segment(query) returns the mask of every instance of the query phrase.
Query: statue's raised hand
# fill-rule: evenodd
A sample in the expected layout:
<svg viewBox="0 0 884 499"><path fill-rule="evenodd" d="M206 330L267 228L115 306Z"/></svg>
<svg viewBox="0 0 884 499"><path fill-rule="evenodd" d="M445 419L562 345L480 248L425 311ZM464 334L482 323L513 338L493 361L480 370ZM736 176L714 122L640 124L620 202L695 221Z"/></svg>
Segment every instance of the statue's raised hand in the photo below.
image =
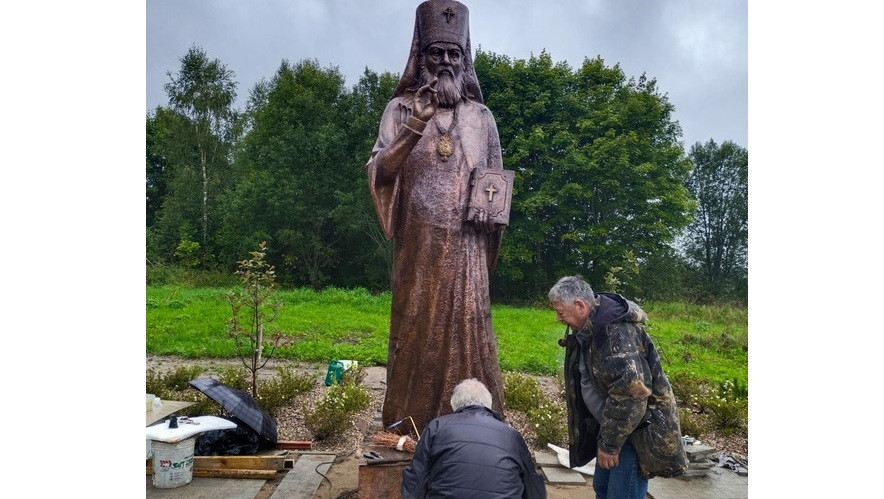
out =
<svg viewBox="0 0 884 499"><path fill-rule="evenodd" d="M416 118L425 122L430 120L434 115L438 107L439 101L435 87L438 82L438 78L434 78L431 82L419 88L414 96L412 115Z"/></svg>

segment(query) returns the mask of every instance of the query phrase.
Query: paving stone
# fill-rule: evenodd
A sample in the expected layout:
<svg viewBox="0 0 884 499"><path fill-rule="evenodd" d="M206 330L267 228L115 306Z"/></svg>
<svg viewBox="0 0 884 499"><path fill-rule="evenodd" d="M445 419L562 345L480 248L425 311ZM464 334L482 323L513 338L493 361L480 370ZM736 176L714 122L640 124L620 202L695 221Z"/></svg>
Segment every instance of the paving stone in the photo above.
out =
<svg viewBox="0 0 884 499"><path fill-rule="evenodd" d="M701 462L717 454L717 450L716 448L704 445L690 445L684 447L689 461L694 462Z"/></svg>
<svg viewBox="0 0 884 499"><path fill-rule="evenodd" d="M535 451L534 458L536 465L541 466L561 466L561 465L556 455L551 453L539 451Z"/></svg>
<svg viewBox="0 0 884 499"><path fill-rule="evenodd" d="M560 466L556 467L548 466L540 466L549 484L555 484L586 485L586 478L580 473Z"/></svg>
<svg viewBox="0 0 884 499"><path fill-rule="evenodd" d="M711 461L705 462L688 462L688 470L708 470L717 464Z"/></svg>

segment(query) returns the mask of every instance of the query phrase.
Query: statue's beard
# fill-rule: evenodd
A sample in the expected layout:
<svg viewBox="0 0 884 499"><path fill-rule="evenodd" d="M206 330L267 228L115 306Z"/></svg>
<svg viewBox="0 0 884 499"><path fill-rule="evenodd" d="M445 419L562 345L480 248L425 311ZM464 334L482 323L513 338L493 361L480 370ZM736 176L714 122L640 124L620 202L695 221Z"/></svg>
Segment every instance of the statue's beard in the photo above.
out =
<svg viewBox="0 0 884 499"><path fill-rule="evenodd" d="M464 82L463 73L456 77L448 70L440 70L437 74L438 81L435 87L439 101L439 106L447 108L453 107L464 97ZM425 67L422 70L422 80L425 84L433 80L433 77Z"/></svg>

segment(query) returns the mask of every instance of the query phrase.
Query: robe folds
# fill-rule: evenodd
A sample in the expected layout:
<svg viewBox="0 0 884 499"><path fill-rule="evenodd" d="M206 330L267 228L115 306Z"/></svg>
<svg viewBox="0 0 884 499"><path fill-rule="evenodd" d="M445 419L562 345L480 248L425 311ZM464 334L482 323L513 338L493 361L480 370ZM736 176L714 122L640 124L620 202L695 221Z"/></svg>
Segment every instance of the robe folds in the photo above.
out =
<svg viewBox="0 0 884 499"><path fill-rule="evenodd" d="M410 416L421 431L436 416L451 413L450 400L454 386L464 379L475 378L484 383L492 395L494 411L502 412L503 388L498 360L496 340L490 316L489 271L496 264L503 228L487 234L471 222L461 221L468 202L470 174L473 168L503 169L497 126L489 109L476 101L461 101L458 105L458 121L450 133L455 152L444 162L436 150L441 127L430 120L402 166L394 176L383 174L384 149L403 136L399 132L410 116L411 97L395 97L388 105L383 115L377 140L366 168L371 195L385 236L394 240L393 292L388 350L387 384L383 410L384 427ZM437 117L446 119L452 115L452 109L438 108ZM450 120L438 119L447 124Z"/></svg>

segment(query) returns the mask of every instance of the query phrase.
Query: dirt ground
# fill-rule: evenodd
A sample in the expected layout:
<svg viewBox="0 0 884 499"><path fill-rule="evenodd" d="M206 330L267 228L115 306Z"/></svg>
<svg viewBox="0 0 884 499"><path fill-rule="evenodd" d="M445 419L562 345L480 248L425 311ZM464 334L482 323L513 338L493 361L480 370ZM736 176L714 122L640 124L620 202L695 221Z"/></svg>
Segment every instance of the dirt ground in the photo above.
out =
<svg viewBox="0 0 884 499"><path fill-rule="evenodd" d="M372 407L357 416L350 431L341 437L331 440L314 442L312 450L334 453L337 457L314 497L321 499L355 499L358 486L358 469L367 436L375 430L372 424L381 410L385 387L386 369L382 366L364 367L365 377L363 384L372 391ZM277 366L286 365L299 371L317 373L317 385L313 391L296 398L290 407L283 410L277 418L279 440L312 440L310 433L303 425L303 413L324 394L324 376L328 365L272 360L258 373L261 378L273 377ZM170 371L180 366L202 366L206 374L231 366L243 366L238 359L189 359L167 356L146 356L146 368L162 373ZM586 485L546 485L549 499L567 499L575 497L595 498L591 485L591 477L587 477ZM737 452L747 457L747 444L745 440L731 437L717 441L715 435L705 441L723 451ZM554 377L536 376L543 390L549 395L558 393L558 383ZM266 484L255 499L268 499L281 479L282 473L279 478ZM508 415L508 422L521 431L525 421ZM526 440L533 451L538 449L529 436Z"/></svg>

